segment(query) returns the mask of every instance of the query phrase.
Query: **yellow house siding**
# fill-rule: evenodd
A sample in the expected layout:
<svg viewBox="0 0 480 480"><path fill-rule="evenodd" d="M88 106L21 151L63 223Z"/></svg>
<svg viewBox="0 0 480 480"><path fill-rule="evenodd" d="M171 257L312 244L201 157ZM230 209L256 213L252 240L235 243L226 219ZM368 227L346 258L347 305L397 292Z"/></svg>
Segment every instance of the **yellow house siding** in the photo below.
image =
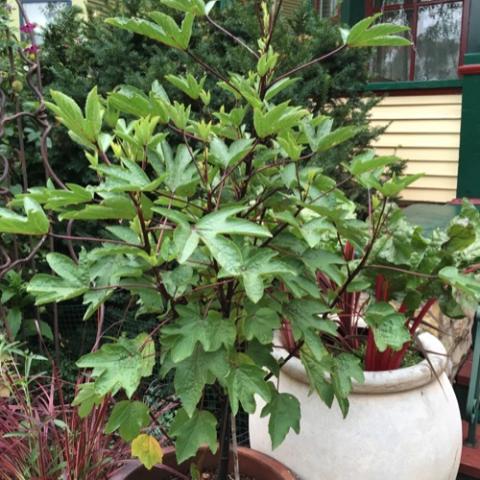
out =
<svg viewBox="0 0 480 480"><path fill-rule="evenodd" d="M403 193L402 198L407 201L448 202L456 196L458 162L459 156L461 112L461 94L449 94L447 95L429 95L393 96L384 98L372 111L371 120L373 126L388 126L386 131L373 145L379 155L395 154L407 161L406 173L422 173L426 175L416 182Z"/></svg>
<svg viewBox="0 0 480 480"><path fill-rule="evenodd" d="M295 11L301 3L301 0L284 0L282 6L283 12L287 15L293 15Z"/></svg>
<svg viewBox="0 0 480 480"><path fill-rule="evenodd" d="M19 10L17 4L14 0L7 0L7 4L10 6L11 10L10 17L10 21L11 29L14 31L18 31L20 23L20 15Z"/></svg>

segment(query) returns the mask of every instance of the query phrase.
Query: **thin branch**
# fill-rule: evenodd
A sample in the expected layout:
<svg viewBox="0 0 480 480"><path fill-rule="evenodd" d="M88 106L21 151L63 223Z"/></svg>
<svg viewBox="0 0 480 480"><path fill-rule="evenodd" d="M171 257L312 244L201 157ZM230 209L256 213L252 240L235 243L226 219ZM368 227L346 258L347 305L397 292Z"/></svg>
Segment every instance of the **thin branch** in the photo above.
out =
<svg viewBox="0 0 480 480"><path fill-rule="evenodd" d="M406 274L423 278L428 279L434 279L438 278L437 276L433 275L426 274L418 272L411 271L404 269L401 268L384 265L374 264L368 264L370 265L365 265L365 268L382 269L387 270L394 271Z"/></svg>
<svg viewBox="0 0 480 480"><path fill-rule="evenodd" d="M230 283L234 281L233 279L228 279L228 280L216 282L211 284L205 285L195 288L190 291L190 293L194 293L207 289L214 288Z"/></svg>
<svg viewBox="0 0 480 480"><path fill-rule="evenodd" d="M259 145L260 141L258 138L257 138L249 151L246 156L225 171L218 183L212 190L212 195L214 194L216 190L220 187L233 172L237 168L249 158L254 152L255 148Z"/></svg>
<svg viewBox="0 0 480 480"><path fill-rule="evenodd" d="M152 284L110 284L112 285L108 285L96 287L90 287L91 292L92 291L103 291L105 290L124 289L124 290L131 289L145 288L148 289L157 290L156 286Z"/></svg>
<svg viewBox="0 0 480 480"><path fill-rule="evenodd" d="M190 50L185 50L185 53L193 60L201 66L205 70L213 76L220 80L224 82L231 88L236 91L241 96L241 92L228 80L228 78L223 75L217 70L211 66L195 54Z"/></svg>
<svg viewBox="0 0 480 480"><path fill-rule="evenodd" d="M259 55L250 47L242 40L231 32L226 29L219 24L208 15L206 15L206 18L208 22L220 31L230 38L243 47L251 54L256 58L258 59Z"/></svg>
<svg viewBox="0 0 480 480"><path fill-rule="evenodd" d="M65 235L59 234L49 233L48 235L54 238L61 239L69 241L82 242L87 242L104 243L115 244L125 246L129 246L143 249L145 247L142 245L125 242L119 240L99 238L98 237L80 236Z"/></svg>
<svg viewBox="0 0 480 480"><path fill-rule="evenodd" d="M183 136L184 135L191 139L199 142L206 143L205 140L204 140L185 130L181 129L177 127L171 123L168 123L167 126L173 131L178 134Z"/></svg>
<svg viewBox="0 0 480 480"><path fill-rule="evenodd" d="M361 260L355 269L351 273L346 280L330 304L330 308L334 307L345 292L350 284L355 278L359 274L366 264L371 253L374 245L380 233L381 228L383 223L383 215L384 215L388 199L384 198L381 209L378 222L372 237L365 250L365 252Z"/></svg>
<svg viewBox="0 0 480 480"><path fill-rule="evenodd" d="M2 270L0 272L0 280L4 277L7 272L18 266L31 261L43 245L48 237L47 235L44 235L37 244L31 251L30 254L26 257L18 259L12 262L8 265Z"/></svg>
<svg viewBox="0 0 480 480"><path fill-rule="evenodd" d="M276 78L268 87L269 88L284 79L316 64L322 62L346 49L348 47L345 45L341 45L341 46L328 53L323 55L303 64L296 67L290 70Z"/></svg>

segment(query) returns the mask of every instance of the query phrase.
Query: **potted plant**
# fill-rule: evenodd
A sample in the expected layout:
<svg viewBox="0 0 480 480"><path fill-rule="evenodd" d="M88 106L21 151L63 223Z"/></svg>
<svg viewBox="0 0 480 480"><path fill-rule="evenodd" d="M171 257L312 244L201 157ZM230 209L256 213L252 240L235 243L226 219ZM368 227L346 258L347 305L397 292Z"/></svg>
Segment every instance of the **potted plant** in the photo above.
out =
<svg viewBox="0 0 480 480"><path fill-rule="evenodd" d="M91 414L86 418L81 418L78 410L69 403L64 395L67 383L59 378L57 367L53 365L53 376L44 372L38 373L39 369L47 363L47 359L26 351L19 342L10 342L0 336L0 406L0 480L43 479L51 478L93 480L105 479L117 469L119 464L128 453L127 445L117 437L105 432L112 400L107 397L93 407Z"/></svg>
<svg viewBox="0 0 480 480"><path fill-rule="evenodd" d="M335 396L345 412L353 379L363 380L361 357L353 352L340 352L331 346L337 334L338 297L368 289L370 283L360 276L392 213L388 201L419 176L384 177L384 169L398 161L395 157L376 157L373 151L361 152L345 166L346 176L371 190L371 203L380 202L377 213L364 222L356 213L357 207L321 169L321 155L362 132L358 127L333 128L333 122L282 96L302 71L349 48L408 45L399 25L375 24L378 16L367 18L339 36L338 46L331 52L283 73L278 71L280 54L270 46L282 1L271 8L263 2L258 14L262 32L255 48L224 29L209 15L215 3L201 0L161 0L174 13L151 12L149 19L127 18L109 19L110 24L155 40L193 58L232 98L232 105L211 111L209 103L216 91L206 88L205 78L197 79L190 74L166 77L191 102L203 105L202 114L193 116L191 106L169 97L158 81L148 94L124 85L104 98L92 89L83 111L72 99L54 90L48 107L82 147L99 182L89 185L65 184L53 173L45 188L33 188L10 201L10 209L0 210L0 232L37 236L37 250L48 237L66 241L70 256L55 251L45 257L53 273L37 273L26 287L39 306L83 297L86 321L95 315L100 325L108 300L119 290L129 292L139 315L156 315L158 322L156 329L133 338L123 337L112 339L78 361L78 367L90 370L90 382L81 388L74 402L84 417L107 396L118 397L106 428L132 443L132 452L146 467L118 474L126 478L167 478L175 465L161 462L172 458L153 436L143 432L150 422L148 407L134 396L142 379L151 375L158 359L161 375L172 375L175 391L181 405L167 434L175 445L175 461L185 474L198 479L200 474L215 471L217 480L226 480L231 469L238 480L245 458L254 459L254 471L259 472L265 457L235 447L234 420L240 409L253 415L261 398L273 449L280 445L290 430L300 431L301 403L272 379L300 354L300 362L317 374L310 379L325 400ZM257 62L256 72L222 73L194 53L189 45L194 22L199 19L222 31L230 41L239 43ZM382 309L377 316L378 324L393 327L395 335L385 335L384 346L395 349L405 336L407 318ZM288 320L296 345L282 360L271 354L276 331ZM442 268L439 275L444 289L463 288L474 283L468 276ZM224 412L217 418L205 408L205 387L217 390ZM325 247L339 243L365 255L341 261ZM325 293L317 287L319 271L339 285ZM268 478L293 478L291 472L276 465ZM84 223L97 234L76 233ZM215 466L204 454L217 455Z"/></svg>
<svg viewBox="0 0 480 480"><path fill-rule="evenodd" d="M294 324L287 315L274 354L276 358L293 357L282 369L278 378L279 390L299 397L302 407L301 431L299 435L290 434L273 455L284 460L303 477L308 478L308 472L316 471L320 479L365 479L382 478L386 471L395 473L395 478L455 479L458 471L462 442L462 429L458 404L446 373L448 356L441 342L425 330L429 325L423 321L431 307L437 302L444 313L454 318L463 318L462 302L478 299L479 282L460 273L478 261L479 214L473 206L465 202L459 215L454 218L446 231L436 230L431 237L424 236L422 229L408 223L400 209L391 205L382 213L377 210L371 211L369 221L374 232L383 221L375 241L358 251L348 240L344 244L339 237L323 243L324 251L319 257L306 260L316 276L319 290L335 309L334 318L339 327L334 335L324 336L329 349L338 351L339 355L352 354L360 358L364 372L355 379L348 401L333 405L335 389L333 381L318 382L323 373L308 362L312 353L304 339L298 337ZM252 447L269 453L268 427L258 411L250 420ZM323 402L311 394L312 387L316 389ZM338 462L341 450L350 452ZM300 452L293 450L298 443L303 446ZM328 441L318 437L321 431Z"/></svg>

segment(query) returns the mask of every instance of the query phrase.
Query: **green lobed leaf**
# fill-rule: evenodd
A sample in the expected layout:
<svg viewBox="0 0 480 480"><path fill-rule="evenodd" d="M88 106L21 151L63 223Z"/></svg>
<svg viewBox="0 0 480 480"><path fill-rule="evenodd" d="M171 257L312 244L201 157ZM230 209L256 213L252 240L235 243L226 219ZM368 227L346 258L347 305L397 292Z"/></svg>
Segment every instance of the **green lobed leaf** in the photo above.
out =
<svg viewBox="0 0 480 480"><path fill-rule="evenodd" d="M176 393L182 402L182 406L188 415L192 416L204 393L205 385L212 384L217 380L222 384L229 371L229 364L225 349L218 350L214 352L205 352L203 348L197 346L191 355L184 360L178 363L175 367L174 387Z"/></svg>
<svg viewBox="0 0 480 480"><path fill-rule="evenodd" d="M275 392L271 401L265 405L261 413L261 418L270 415L268 426L272 444L272 450L276 449L283 441L291 429L298 434L300 431L300 419L301 415L300 406L300 402L293 395L286 393L279 393Z"/></svg>
<svg viewBox="0 0 480 480"><path fill-rule="evenodd" d="M183 408L177 412L170 429L170 434L175 438L176 454L177 462L180 464L192 457L195 456L199 448L206 444L214 455L218 449L217 440L217 420L210 412L198 410L190 417Z"/></svg>
<svg viewBox="0 0 480 480"><path fill-rule="evenodd" d="M376 302L369 306L365 315L365 320L368 325L373 331L376 345L381 353L389 347L397 351L401 349L405 343L411 340L411 335L407 327L407 320L403 314L397 312L389 303L383 302Z"/></svg>
<svg viewBox="0 0 480 480"><path fill-rule="evenodd" d="M150 421L149 409L147 405L142 402L125 400L116 403L111 413L105 428L105 434L111 434L118 430L121 437L125 442L130 442L139 435L141 430L149 425Z"/></svg>
<svg viewBox="0 0 480 480"><path fill-rule="evenodd" d="M281 319L277 312L272 309L266 308L260 308L247 313L243 323L243 332L246 339L250 341L256 338L262 345L270 344L272 341L274 331L279 329L281 325Z"/></svg>
<svg viewBox="0 0 480 480"><path fill-rule="evenodd" d="M476 279L474 275L469 275L461 273L459 271L456 267L450 266L444 268L439 271L439 276L443 281L457 290L463 293L476 299L480 299L480 281Z"/></svg>
<svg viewBox="0 0 480 480"><path fill-rule="evenodd" d="M353 379L360 383L364 383L364 375L360 358L348 353L341 353L340 355L333 357L333 367L331 373L331 383L336 397L344 418L347 416L349 407L348 397L352 389L352 379Z"/></svg>
<svg viewBox="0 0 480 480"><path fill-rule="evenodd" d="M48 233L50 226L49 220L39 203L35 200L33 198L25 197L23 201L23 207L26 213L26 217L20 215L10 210L4 208L0 208L0 232L5 233L9 233L23 235L44 235Z"/></svg>
<svg viewBox="0 0 480 480"><path fill-rule="evenodd" d="M213 310L204 315L196 308L178 305L176 309L179 318L173 323L167 326L162 329L162 340L164 345L168 345L169 351L173 361L177 363L191 356L198 342L208 352L212 352L217 350L224 346L228 348L234 345L236 334L236 329L234 323L229 319L224 319L220 313Z"/></svg>
<svg viewBox="0 0 480 480"><path fill-rule="evenodd" d="M243 363L231 369L226 381L229 399L233 415L237 415L240 404L247 413L254 414L256 407L255 395L257 395L263 398L265 402L269 402L271 398L271 391L269 385L265 380L265 374L263 370L256 365Z"/></svg>
<svg viewBox="0 0 480 480"><path fill-rule="evenodd" d="M84 355L77 362L77 367L92 369L91 377L95 380L95 388L99 395L116 394L120 389L124 389L128 398L132 397L139 385L142 378L151 376L155 362L155 346L151 338L146 334L140 334L135 339L119 338L116 342L103 345L98 351Z"/></svg>
<svg viewBox="0 0 480 480"><path fill-rule="evenodd" d="M102 394L101 396L95 389L95 385L92 381L91 383L84 383L79 386L79 389L72 403L73 406L79 406L78 413L81 418L86 418L91 412L95 406L99 406L102 402L104 398Z"/></svg>
<svg viewBox="0 0 480 480"><path fill-rule="evenodd" d="M263 238L272 237L267 228L247 220L235 217L239 213L246 209L244 206L230 206L206 215L196 224L196 230L202 238L213 236L221 234L228 235L242 235L253 236Z"/></svg>

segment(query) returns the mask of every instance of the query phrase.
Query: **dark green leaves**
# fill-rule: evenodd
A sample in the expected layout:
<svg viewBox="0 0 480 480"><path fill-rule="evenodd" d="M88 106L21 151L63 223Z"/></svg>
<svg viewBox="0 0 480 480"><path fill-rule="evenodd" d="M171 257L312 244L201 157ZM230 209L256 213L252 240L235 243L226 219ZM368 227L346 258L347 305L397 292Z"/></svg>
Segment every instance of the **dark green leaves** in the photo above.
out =
<svg viewBox="0 0 480 480"><path fill-rule="evenodd" d="M202 238L209 238L220 234L231 235L239 235L254 236L264 238L271 236L270 232L264 227L249 221L236 217L237 214L243 211L246 208L242 206L232 206L217 211L202 217L196 225L196 230Z"/></svg>
<svg viewBox="0 0 480 480"><path fill-rule="evenodd" d="M264 295L265 279L276 275L287 274L296 275L296 271L286 264L276 258L278 254L274 251L265 249L255 252L255 250L248 248L242 251L233 242L223 239L208 239L207 244L215 257L223 268L219 274L219 278L234 276L242 279L246 294L253 303L259 302Z"/></svg>
<svg viewBox="0 0 480 480"><path fill-rule="evenodd" d="M197 346L192 354L187 358L176 365L174 382L175 390L181 400L186 413L191 417L198 403L201 399L206 385L214 383L217 378L222 385L229 371L229 365L226 353L223 349L213 352L205 352L202 347Z"/></svg>
<svg viewBox="0 0 480 480"><path fill-rule="evenodd" d="M364 375L360 359L352 354L347 353L343 353L333 358L333 364L331 374L332 385L334 393L344 417L347 417L349 406L348 397L352 389L352 379L353 379L360 383L364 382Z"/></svg>
<svg viewBox="0 0 480 480"><path fill-rule="evenodd" d="M117 402L111 413L105 429L105 433L110 434L118 430L121 437L125 442L130 442L139 435L141 430L149 425L150 421L149 409L148 406L141 402L137 401L126 401Z"/></svg>
<svg viewBox="0 0 480 480"><path fill-rule="evenodd" d="M452 222L447 231L449 239L443 244L442 249L449 253L460 252L472 244L476 238L475 226L466 218L462 218Z"/></svg>
<svg viewBox="0 0 480 480"><path fill-rule="evenodd" d="M179 195L188 195L192 191L196 181L197 171L190 153L186 145L179 145L174 156L173 151L167 142L163 142L157 151L164 163L167 175L165 183L171 191Z"/></svg>
<svg viewBox="0 0 480 480"><path fill-rule="evenodd" d="M179 464L194 456L201 445L207 445L213 454L217 452L217 434L216 429L217 425L217 421L213 415L209 412L196 410L192 417L188 416L185 410L181 409L177 413L170 430L170 434L176 439L176 457Z"/></svg>
<svg viewBox="0 0 480 480"><path fill-rule="evenodd" d="M106 182L104 187L106 191L117 192L146 192L155 190L165 179L166 174L152 182L147 175L137 163L124 159L121 165L100 165L94 168L96 171L106 176Z"/></svg>
<svg viewBox="0 0 480 480"><path fill-rule="evenodd" d="M243 326L243 331L246 339L249 340L257 339L262 344L266 345L271 343L274 331L280 328L281 322L279 315L273 309L267 308L258 308L251 311L247 311Z"/></svg>
<svg viewBox="0 0 480 480"><path fill-rule="evenodd" d="M130 198L122 194L116 193L109 193L105 192L103 200L98 204L89 204L80 210L67 210L60 215L60 219L91 220L109 220L113 219L126 220L132 220L136 215L136 210Z"/></svg>
<svg viewBox="0 0 480 480"><path fill-rule="evenodd" d="M237 415L240 404L247 413L254 414L256 407L255 395L258 395L264 399L264 401L269 402L272 394L269 385L265 381L265 372L260 368L252 364L243 363L237 367L232 369L226 379L228 394L233 415Z"/></svg>
<svg viewBox="0 0 480 480"><path fill-rule="evenodd" d="M289 302L284 306L283 313L286 318L290 321L293 328L294 333L297 338L301 338L308 330L321 331L335 335L336 333L336 324L330 320L323 319L320 315L330 311L329 307L324 304L320 301L310 300L294 300Z"/></svg>
<svg viewBox="0 0 480 480"><path fill-rule="evenodd" d="M282 443L291 428L297 435L300 431L300 420L301 414L299 401L293 396L287 393L278 393L276 392L271 401L263 409L261 413L261 418L270 415L269 422L269 431L272 442L272 449L276 448Z"/></svg>
<svg viewBox="0 0 480 480"><path fill-rule="evenodd" d="M360 383L364 381L364 376L360 359L352 354L345 353L332 357L325 357L319 362L308 348L302 348L301 357L302 362L305 368L310 382L311 388L315 390L327 406L331 407L335 397L344 417L347 415L349 407L348 397L352 388L352 379Z"/></svg>
<svg viewBox="0 0 480 480"><path fill-rule="evenodd" d="M200 343L207 352L212 352L217 350L223 345L227 347L233 346L236 336L236 330L235 326L231 320L223 318L219 312L211 310L205 316L196 309L185 306L178 306L176 309L180 317L175 323L164 328L162 332L165 344L169 345L172 360L176 363L181 361L191 356L197 343Z"/></svg>

